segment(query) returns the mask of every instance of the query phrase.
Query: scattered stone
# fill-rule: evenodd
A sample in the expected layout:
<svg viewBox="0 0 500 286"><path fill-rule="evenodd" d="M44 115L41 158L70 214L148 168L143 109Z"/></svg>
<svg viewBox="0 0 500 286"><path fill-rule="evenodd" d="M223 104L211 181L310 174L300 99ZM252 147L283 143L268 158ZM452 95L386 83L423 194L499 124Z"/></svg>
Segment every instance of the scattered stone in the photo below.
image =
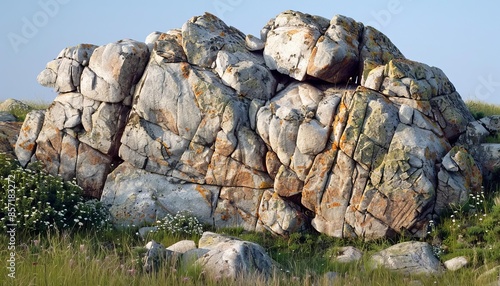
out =
<svg viewBox="0 0 500 286"><path fill-rule="evenodd" d="M265 47L265 43L260 39L252 35L247 35L245 39L246 48L250 51L259 51L264 49Z"/></svg>
<svg viewBox="0 0 500 286"><path fill-rule="evenodd" d="M17 121L17 118L15 116L8 112L4 111L0 111L0 122L13 122Z"/></svg>
<svg viewBox="0 0 500 286"><path fill-rule="evenodd" d="M373 267L383 267L407 275L420 275L418 274L427 275L437 275L443 272L443 268L438 259L434 256L431 245L427 243L411 241L397 244L392 246L373 255L370 259Z"/></svg>
<svg viewBox="0 0 500 286"><path fill-rule="evenodd" d="M207 233L207 238L203 235L200 241L210 241L210 243L200 243L200 246L210 250L195 262L202 267L203 271L213 278L219 280L224 278L233 279L240 277L250 277L253 275L260 275L269 279L275 270L275 262L269 257L261 246L250 242L232 239L228 237L217 235L213 233Z"/></svg>
<svg viewBox="0 0 500 286"><path fill-rule="evenodd" d="M166 249L177 253L181 253L183 254L188 251L195 249L196 249L196 245L194 241L190 240L182 240L178 242L166 248Z"/></svg>
<svg viewBox="0 0 500 286"><path fill-rule="evenodd" d="M7 154L12 157L15 157L15 153L14 150L16 142L18 138L22 123L18 122L0 122L0 153Z"/></svg>
<svg viewBox="0 0 500 286"><path fill-rule="evenodd" d="M362 258L363 253L359 250L357 248L350 246L346 246L348 247L341 247L338 251L339 255L338 255L333 259L338 262L345 263L349 263L353 262L358 261Z"/></svg>
<svg viewBox="0 0 500 286"><path fill-rule="evenodd" d="M458 270L468 265L468 260L466 257L462 256L459 257L456 257L448 260L444 262L444 266L445 266L447 270L454 271Z"/></svg>
<svg viewBox="0 0 500 286"><path fill-rule="evenodd" d="M174 252L166 249L162 244L158 243L153 240L149 242L144 247L148 250L143 258L143 268L146 273L150 273L158 271L160 267L165 265L168 261L170 259L174 256Z"/></svg>

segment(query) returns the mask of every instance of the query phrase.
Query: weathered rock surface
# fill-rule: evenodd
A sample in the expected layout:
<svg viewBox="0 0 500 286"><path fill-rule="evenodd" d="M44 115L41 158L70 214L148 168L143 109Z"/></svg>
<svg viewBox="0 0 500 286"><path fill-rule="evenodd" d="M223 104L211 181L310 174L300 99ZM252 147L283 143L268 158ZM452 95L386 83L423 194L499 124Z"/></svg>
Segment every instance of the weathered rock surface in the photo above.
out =
<svg viewBox="0 0 500 286"><path fill-rule="evenodd" d="M205 272L212 277L219 280L221 279L243 277L257 274L269 279L275 270L275 262L271 259L260 245L250 242L223 236L213 233L205 232L199 242L199 248L204 248L210 250L195 262L198 266L199 264Z"/></svg>
<svg viewBox="0 0 500 286"><path fill-rule="evenodd" d="M17 121L16 117L10 113L5 111L0 111L0 122L13 122Z"/></svg>
<svg viewBox="0 0 500 286"><path fill-rule="evenodd" d="M356 248L351 246L347 246L345 247L341 247L338 251L338 255L333 258L335 261L343 263L348 263L358 261L362 258L363 254L363 252Z"/></svg>
<svg viewBox="0 0 500 286"><path fill-rule="evenodd" d="M22 123L18 122L0 122L0 153L4 153L14 157L15 155L14 149L18 138Z"/></svg>
<svg viewBox="0 0 500 286"><path fill-rule="evenodd" d="M143 268L146 273L157 272L161 266L164 266L174 258L175 254L173 251L167 249L161 244L153 240L147 243L145 247L147 251L145 255L142 260L143 264Z"/></svg>
<svg viewBox="0 0 500 286"><path fill-rule="evenodd" d="M424 242L404 242L390 247L375 254L370 259L373 267L382 267L399 272L403 274L412 274L418 275L420 274L435 275L441 274L444 269L439 260L433 255L432 246Z"/></svg>
<svg viewBox="0 0 500 286"><path fill-rule="evenodd" d="M460 257L456 257L448 260L444 262L444 266L445 266L447 270L454 271L458 270L466 266L469 262L466 256L461 256Z"/></svg>
<svg viewBox="0 0 500 286"><path fill-rule="evenodd" d="M406 59L394 44L382 33L344 16L336 16L331 20L294 11L286 11L269 21L262 30L260 39L246 35L210 14L191 18L179 29L149 34L145 43L125 40L103 46L81 45L63 50L38 77L40 84L55 88L59 95L43 116L35 113L27 117L15 151L24 165L31 160L43 160L48 171L68 179L75 177L87 194L99 197L109 208L116 224L139 225L152 222L169 212L190 211L202 222L222 226L241 226L249 230L268 230L277 234L287 234L313 227L320 232L337 237L362 237L372 239L403 232L418 236L424 236L428 221L452 204L461 202L482 183L477 162L480 152L470 151L465 141L481 143L481 136L472 139L469 122L474 121L452 84L440 69ZM495 117L486 123L478 123L491 133L495 126ZM489 146L483 154L494 154Z"/></svg>

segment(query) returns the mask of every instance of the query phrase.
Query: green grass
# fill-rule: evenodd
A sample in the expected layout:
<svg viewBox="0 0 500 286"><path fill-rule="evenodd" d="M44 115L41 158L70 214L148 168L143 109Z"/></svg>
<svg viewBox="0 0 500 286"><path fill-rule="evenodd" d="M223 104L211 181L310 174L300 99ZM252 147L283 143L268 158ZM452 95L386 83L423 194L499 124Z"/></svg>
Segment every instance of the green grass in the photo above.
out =
<svg viewBox="0 0 500 286"><path fill-rule="evenodd" d="M284 267L268 281L257 275L244 279L216 281L204 276L202 271L171 262L166 264L156 274L148 274L142 271L140 257L145 242L139 239L132 231L123 230L103 233L92 233L70 235L56 234L31 238L19 236L16 251L16 279L7 278L4 285L362 285L403 285L415 280L421 281L425 285L476 285L476 279L482 273L499 264L492 261L486 264L473 265L455 272L446 272L440 276L406 276L383 269L372 269L368 263L368 256L377 249L386 246L384 242L363 243L360 247L365 247L365 258L357 262L345 264L337 263L330 259L328 250L344 244L361 243L337 240L320 236L313 237L314 244L302 242L295 252L284 246L291 243L291 238L282 238L272 237L268 234L241 232L237 237L254 239L263 243L271 256ZM324 272L335 271L338 275L333 283L324 277ZM5 262L10 255L6 248L0 250L0 260ZM7 277L8 271L7 267L0 267L0 277ZM1 245L7 245L7 238L3 235L0 239ZM232 232L232 230L223 230L223 232ZM302 249L303 244L309 245ZM270 239L276 242L271 244Z"/></svg>
<svg viewBox="0 0 500 286"><path fill-rule="evenodd" d="M471 112L475 119L479 119L485 117L495 115L500 115L500 105L497 105L483 102L481 101L469 100L465 102L467 107Z"/></svg>
<svg viewBox="0 0 500 286"><path fill-rule="evenodd" d="M48 108L50 104L44 101L40 100L27 100L22 102L29 106L29 108L27 109L19 107L14 109L9 112L16 117L17 121L22 122L24 122L26 116L30 111L35 110L43 110Z"/></svg>

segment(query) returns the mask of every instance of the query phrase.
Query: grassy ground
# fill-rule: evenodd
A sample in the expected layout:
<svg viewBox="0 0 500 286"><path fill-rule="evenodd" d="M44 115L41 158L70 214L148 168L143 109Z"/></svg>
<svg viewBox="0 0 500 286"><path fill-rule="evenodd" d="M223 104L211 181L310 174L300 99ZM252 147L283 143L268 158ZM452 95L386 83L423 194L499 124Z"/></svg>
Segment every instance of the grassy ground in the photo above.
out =
<svg viewBox="0 0 500 286"><path fill-rule="evenodd" d="M383 240L369 242L337 239L314 233L293 234L288 237L277 237L267 233L247 232L240 228L220 229L217 232L259 243L280 266L280 270L268 281L256 275L249 278L226 281L216 281L204 276L202 270L173 263L163 266L158 273L148 274L142 271L141 256L145 251L143 247L148 240L154 239L167 246L182 239L198 240L199 236L186 237L161 233L152 233L144 241L136 234L136 229L116 230L108 230L95 233L56 234L32 237L20 233L16 240L16 279L6 278L2 285L403 285L413 283L422 283L414 285L477 285L497 281L498 271L487 277L479 277L500 264L500 232L495 229L500 213L500 205L494 205L494 201L500 202L500 197L496 194L488 202L477 200L482 205L453 211L431 230L426 240L435 246L442 261L461 255L468 257L470 262L468 266L455 272L448 271L438 276L405 276L383 269L372 269L368 262L370 255L391 245L409 239L399 238L395 241ZM346 264L336 262L332 258L337 254L339 247L351 244L366 253L360 261ZM1 247L0 260L6 265L11 253L6 247ZM8 277L9 271L8 267L0 267L0 278ZM331 281L324 275L328 272L337 272L337 277ZM0 244L7 246L9 239L5 236L0 236ZM489 231L495 234L489 238L478 237L485 234ZM477 202L475 197L470 203Z"/></svg>
<svg viewBox="0 0 500 286"><path fill-rule="evenodd" d="M498 105L487 103L481 101L477 101L469 100L465 102L468 108L476 119L479 119L487 116L496 115L500 115L500 105Z"/></svg>

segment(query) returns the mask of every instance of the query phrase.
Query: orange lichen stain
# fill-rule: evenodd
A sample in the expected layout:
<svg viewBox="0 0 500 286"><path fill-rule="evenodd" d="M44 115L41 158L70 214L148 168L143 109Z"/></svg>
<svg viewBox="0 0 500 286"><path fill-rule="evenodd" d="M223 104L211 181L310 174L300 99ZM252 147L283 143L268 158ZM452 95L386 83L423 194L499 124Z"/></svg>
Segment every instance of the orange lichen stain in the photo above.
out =
<svg viewBox="0 0 500 286"><path fill-rule="evenodd" d="M341 206L341 204L337 202L333 202L328 204L327 203L327 208L332 208Z"/></svg>
<svg viewBox="0 0 500 286"><path fill-rule="evenodd" d="M166 40L168 35L169 34L163 33L158 37L158 40L163 41L161 40Z"/></svg>
<svg viewBox="0 0 500 286"><path fill-rule="evenodd" d="M30 151L34 150L35 146L35 143L32 143L28 144L25 148L24 144L21 145L23 148L24 149L28 151Z"/></svg>
<svg viewBox="0 0 500 286"><path fill-rule="evenodd" d="M226 34L222 31L221 30L220 35L221 37L225 37Z"/></svg>
<svg viewBox="0 0 500 286"><path fill-rule="evenodd" d="M201 90L199 86L195 86L193 89L193 90L195 97L198 97L203 94L203 90L202 89Z"/></svg>
<svg viewBox="0 0 500 286"><path fill-rule="evenodd" d="M208 190L204 188L199 185L198 184L195 188L205 200L207 200L208 204L210 202L211 194L212 193Z"/></svg>
<svg viewBox="0 0 500 286"><path fill-rule="evenodd" d="M181 69L182 75L186 80L189 77L190 73L190 65L186 63L182 63L181 65Z"/></svg>
<svg viewBox="0 0 500 286"><path fill-rule="evenodd" d="M287 31L287 35L291 37L299 32L299 30L293 29L295 30L291 30Z"/></svg>
<svg viewBox="0 0 500 286"><path fill-rule="evenodd" d="M260 189L266 189L274 187L272 186L274 185L268 182L264 181L265 182L261 182L259 186Z"/></svg>
<svg viewBox="0 0 500 286"><path fill-rule="evenodd" d="M29 132L31 130L31 126L27 124L26 126L23 126L22 130L25 132Z"/></svg>

